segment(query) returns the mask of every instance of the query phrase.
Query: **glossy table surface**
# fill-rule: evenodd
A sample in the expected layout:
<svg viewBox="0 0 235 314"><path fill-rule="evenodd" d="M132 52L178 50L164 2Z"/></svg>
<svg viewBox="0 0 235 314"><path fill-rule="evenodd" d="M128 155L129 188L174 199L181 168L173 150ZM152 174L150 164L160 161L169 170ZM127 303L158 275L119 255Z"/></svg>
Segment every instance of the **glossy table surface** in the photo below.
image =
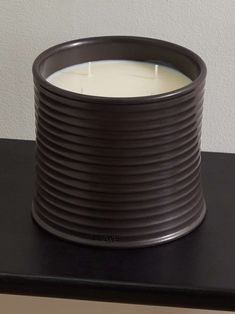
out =
<svg viewBox="0 0 235 314"><path fill-rule="evenodd" d="M58 239L40 228L31 219L31 208L34 174L34 153L35 143L31 141L7 140L0 140L0 293L6 293L71 298L120 302L200 308L235 310L235 154L209 153L202 153L203 182L208 212L205 220L200 227L189 235L167 244L143 249L104 249L78 245Z"/></svg>

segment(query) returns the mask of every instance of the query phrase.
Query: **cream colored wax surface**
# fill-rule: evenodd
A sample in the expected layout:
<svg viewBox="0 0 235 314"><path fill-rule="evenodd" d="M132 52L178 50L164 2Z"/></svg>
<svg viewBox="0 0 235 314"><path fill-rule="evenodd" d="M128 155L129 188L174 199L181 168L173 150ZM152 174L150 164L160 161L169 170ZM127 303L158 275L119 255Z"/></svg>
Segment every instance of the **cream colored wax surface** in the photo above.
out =
<svg viewBox="0 0 235 314"><path fill-rule="evenodd" d="M189 84L192 80L180 72L170 67L159 65L155 65L151 63L122 60L109 60L107 61L98 61L80 64L65 68L54 73L47 78L48 82L60 88L77 93L96 96L115 97L131 97L146 96L163 93L178 89Z"/></svg>

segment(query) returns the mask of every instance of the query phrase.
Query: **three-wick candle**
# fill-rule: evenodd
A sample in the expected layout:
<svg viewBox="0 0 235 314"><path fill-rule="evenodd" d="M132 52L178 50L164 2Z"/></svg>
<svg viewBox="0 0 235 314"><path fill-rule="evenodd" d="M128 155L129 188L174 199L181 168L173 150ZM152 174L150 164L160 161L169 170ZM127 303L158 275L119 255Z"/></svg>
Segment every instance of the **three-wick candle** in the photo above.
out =
<svg viewBox="0 0 235 314"><path fill-rule="evenodd" d="M62 89L77 93L96 96L113 97L134 97L154 95L168 92L187 86L192 80L176 69L163 65L159 65L147 62L124 60L107 60L105 61L96 61L78 64L64 68L50 75L47 79L48 82Z"/></svg>

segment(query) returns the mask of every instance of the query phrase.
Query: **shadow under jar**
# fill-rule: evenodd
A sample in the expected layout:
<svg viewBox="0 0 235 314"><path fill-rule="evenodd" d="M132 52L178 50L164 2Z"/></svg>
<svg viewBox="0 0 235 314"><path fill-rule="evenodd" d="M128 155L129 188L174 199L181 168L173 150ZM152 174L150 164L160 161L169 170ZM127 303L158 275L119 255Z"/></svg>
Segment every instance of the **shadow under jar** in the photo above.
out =
<svg viewBox="0 0 235 314"><path fill-rule="evenodd" d="M148 38L115 36L83 39L64 43L51 48L42 53L34 62L33 71L35 90L36 130L36 179L32 213L35 220L40 226L56 236L79 243L105 247L127 248L148 246L163 243L180 237L190 232L198 226L204 218L206 210L201 183L200 164L200 142L202 107L206 73L206 67L201 58L191 51L175 44ZM135 97L106 97L81 94L59 88L46 81L50 75L64 68L77 64L99 60L128 60L167 65L180 71L190 79L191 83L181 88L161 94Z"/></svg>

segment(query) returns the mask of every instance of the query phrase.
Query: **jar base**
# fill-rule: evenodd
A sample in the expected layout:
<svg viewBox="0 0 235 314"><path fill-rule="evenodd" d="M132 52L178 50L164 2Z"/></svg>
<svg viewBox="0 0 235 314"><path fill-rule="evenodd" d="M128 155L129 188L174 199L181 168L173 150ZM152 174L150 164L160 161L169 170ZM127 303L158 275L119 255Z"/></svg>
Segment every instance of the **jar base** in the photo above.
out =
<svg viewBox="0 0 235 314"><path fill-rule="evenodd" d="M41 218L38 213L37 208L33 202L32 209L32 217L40 227L52 234L62 239L66 240L80 244L85 245L100 247L113 248L135 248L148 247L163 244L175 240L188 234L198 227L201 223L205 217L206 213L206 205L203 199L203 204L199 212L196 217L182 227L178 227L178 229L173 231L170 228L168 232L166 232L156 235L141 235L138 239L126 241L121 240L121 236L118 240L117 238L110 236L102 237L102 239L96 235L90 235L90 238L84 236L84 237L71 234L68 232L62 231L57 229Z"/></svg>

